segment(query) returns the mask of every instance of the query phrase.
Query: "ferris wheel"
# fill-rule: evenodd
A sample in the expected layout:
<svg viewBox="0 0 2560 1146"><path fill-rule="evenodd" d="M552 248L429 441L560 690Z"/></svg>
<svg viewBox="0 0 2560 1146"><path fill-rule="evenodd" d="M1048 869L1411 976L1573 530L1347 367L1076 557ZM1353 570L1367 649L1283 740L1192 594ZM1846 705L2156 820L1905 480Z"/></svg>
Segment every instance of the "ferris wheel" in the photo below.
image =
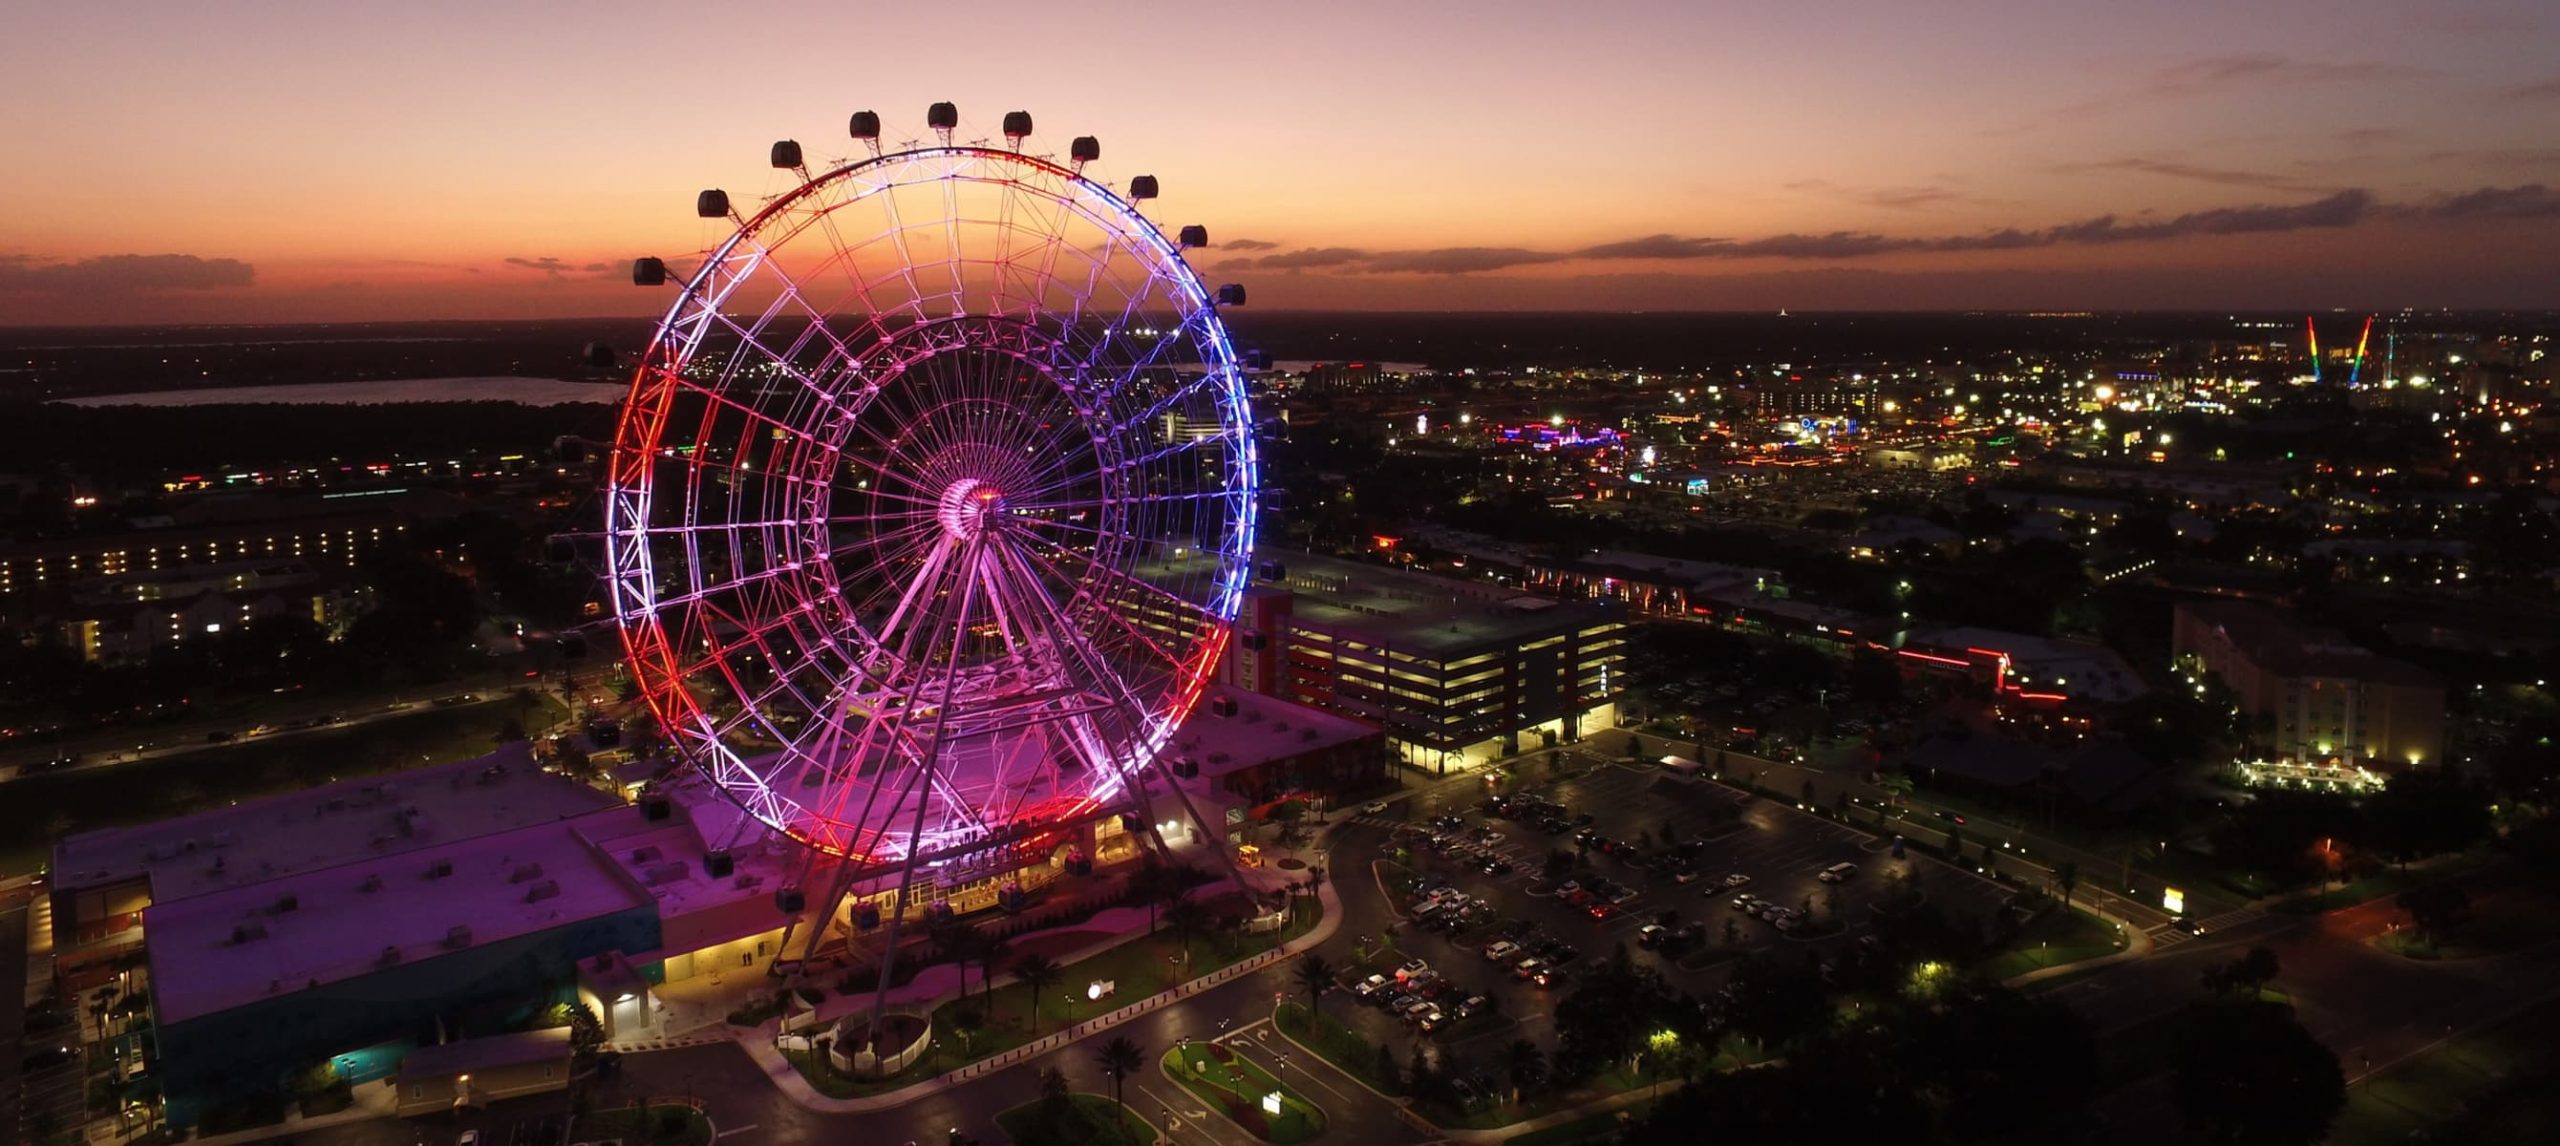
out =
<svg viewBox="0 0 2560 1146"><path fill-rule="evenodd" d="M1101 148L1080 136L1063 160L1025 152L1031 116L1005 115L1001 143L959 140L955 107L933 105L926 140L885 143L875 112L850 117L856 159L813 168L795 141L774 143L770 162L797 184L750 210L717 189L700 193L697 214L735 229L682 273L653 258L634 263L636 284L681 283L639 365L616 432L604 505L610 600L640 692L682 754L755 821L864 871L1052 844L1060 828L1144 803L1147 774L1221 659L1248 575L1256 512L1256 459L1243 370L1218 310L1244 302L1240 286L1206 287L1181 254L1209 240L1197 225L1169 236L1138 209L1158 188L1148 175L1117 191L1086 174Z"/></svg>

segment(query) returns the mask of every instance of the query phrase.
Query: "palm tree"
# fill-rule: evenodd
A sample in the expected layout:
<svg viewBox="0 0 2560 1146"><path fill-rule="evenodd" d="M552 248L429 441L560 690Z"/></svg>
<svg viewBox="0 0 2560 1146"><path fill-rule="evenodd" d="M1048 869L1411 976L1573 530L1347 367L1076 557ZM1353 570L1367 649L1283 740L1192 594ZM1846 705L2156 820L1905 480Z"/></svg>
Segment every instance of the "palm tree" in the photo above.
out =
<svg viewBox="0 0 2560 1146"><path fill-rule="evenodd" d="M1030 998L1030 1008L1033 1036L1038 1034L1038 1006L1044 989L1058 981L1063 969L1050 958L1035 951L1024 955L1015 961L1012 967L1013 974L1026 985Z"/></svg>
<svg viewBox="0 0 2560 1146"><path fill-rule="evenodd" d="M1319 954L1309 953L1302 958L1296 972L1298 984L1309 993L1309 1010L1311 1015L1320 1014L1320 1002L1322 993L1334 984L1337 972L1330 962Z"/></svg>
<svg viewBox="0 0 2560 1146"><path fill-rule="evenodd" d="M1206 931L1210 925L1208 910L1202 903L1190 896L1187 890L1171 900L1164 911L1165 923L1180 948L1184 962L1188 964L1192 942Z"/></svg>
<svg viewBox="0 0 2560 1146"><path fill-rule="evenodd" d="M1128 874L1127 881L1127 894L1133 903L1144 903L1150 912L1149 935L1155 934L1156 926L1156 913L1164 898L1163 888L1167 885L1166 869L1150 854L1141 860L1140 866Z"/></svg>
<svg viewBox="0 0 2560 1146"><path fill-rule="evenodd" d="M1127 1109L1122 1097L1125 1078L1139 1068L1143 1060L1143 1050L1124 1036L1116 1036L1097 1050L1097 1061L1103 1073L1112 1080L1114 1101L1122 1108L1122 1121L1125 1125Z"/></svg>
<svg viewBox="0 0 2560 1146"><path fill-rule="evenodd" d="M1516 1104L1520 1099L1522 1092L1534 1086L1544 1074L1545 1056L1536 1044L1527 1039L1515 1039L1503 1051L1504 1070L1512 1085L1512 1102Z"/></svg>
<svg viewBox="0 0 2560 1146"><path fill-rule="evenodd" d="M1888 794L1890 804L1899 805L1913 791L1913 784L1907 773L1897 772L1891 772L1880 775L1874 785Z"/></svg>
<svg viewBox="0 0 2560 1146"><path fill-rule="evenodd" d="M1009 939L1001 934L980 933L983 940L977 945L975 953L980 966L982 993L982 1007L992 1013L992 976L994 967L1012 954Z"/></svg>

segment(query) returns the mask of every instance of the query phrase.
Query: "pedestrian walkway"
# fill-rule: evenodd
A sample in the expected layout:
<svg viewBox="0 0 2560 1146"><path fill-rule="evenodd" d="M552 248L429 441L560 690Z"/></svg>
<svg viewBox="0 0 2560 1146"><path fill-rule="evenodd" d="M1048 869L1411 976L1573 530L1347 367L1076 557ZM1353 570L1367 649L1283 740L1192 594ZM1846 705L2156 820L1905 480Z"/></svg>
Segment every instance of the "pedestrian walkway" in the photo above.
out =
<svg viewBox="0 0 2560 1146"><path fill-rule="evenodd" d="M853 1098L834 1098L822 1094L785 1059L773 1043L778 1024L771 1021L754 1030L735 1030L733 1037L788 1099L807 1109L823 1113L866 1113L899 1108L1044 1055L1306 951L1330 940L1340 927L1342 911L1336 887L1329 879L1316 892L1323 917L1305 934L1280 947L1083 1022L1032 1043L956 1070L887 1093ZM1124 935L1089 952L1079 952L1058 961L1066 964L1127 940Z"/></svg>

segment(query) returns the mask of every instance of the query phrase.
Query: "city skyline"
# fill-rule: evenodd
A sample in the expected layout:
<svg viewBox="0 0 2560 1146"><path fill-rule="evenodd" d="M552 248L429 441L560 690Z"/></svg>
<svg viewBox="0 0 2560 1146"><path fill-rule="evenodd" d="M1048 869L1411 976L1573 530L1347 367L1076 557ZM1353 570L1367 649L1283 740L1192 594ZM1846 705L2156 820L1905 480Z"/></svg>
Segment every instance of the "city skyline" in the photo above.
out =
<svg viewBox="0 0 2560 1146"><path fill-rule="evenodd" d="M1145 6L898 13L789 8L709 24L691 7L418 10L382 5L38 12L0 54L17 117L0 134L30 174L0 191L0 299L12 325L637 315L666 300L626 285L631 256L683 257L726 231L689 211L693 190L717 185L748 206L794 182L762 161L771 139L798 138L816 162L851 152L844 116L876 108L895 139L922 136L926 102L957 101L963 139L993 136L1005 111L1033 112L1032 152L1059 152L1078 133L1103 139L1099 177L1160 176L1159 224L1206 223L1217 244L1193 260L1206 276L1249 283L1257 307L1379 310L2546 307L2560 227L2560 67L2549 63L2560 16L2512 1L2412 14L2382 3L2270 5L2235 14L2198 4L1734 12L1635 2L1564 15L1527 5L1299 6L1285 15Z"/></svg>

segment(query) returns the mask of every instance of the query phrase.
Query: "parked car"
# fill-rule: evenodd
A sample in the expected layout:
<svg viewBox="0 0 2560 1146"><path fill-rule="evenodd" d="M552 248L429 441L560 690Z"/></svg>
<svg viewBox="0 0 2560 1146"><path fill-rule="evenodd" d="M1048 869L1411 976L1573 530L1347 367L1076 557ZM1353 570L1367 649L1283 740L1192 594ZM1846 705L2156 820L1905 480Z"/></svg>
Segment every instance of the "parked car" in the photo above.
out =
<svg viewBox="0 0 2560 1146"><path fill-rule="evenodd" d="M1818 876L1821 881L1827 883L1841 883L1852 877L1858 870L1855 864L1841 861L1823 869Z"/></svg>
<svg viewBox="0 0 2560 1146"><path fill-rule="evenodd" d="M1610 903L1616 905L1624 905L1638 897L1638 892L1629 888L1620 888L1608 897Z"/></svg>
<svg viewBox="0 0 2560 1146"><path fill-rule="evenodd" d="M1752 877L1746 874L1734 873L1724 877L1723 886L1728 889L1741 888L1752 882Z"/></svg>
<svg viewBox="0 0 2560 1146"><path fill-rule="evenodd" d="M1364 1000L1371 999L1390 986L1391 981L1384 974L1371 974L1353 987L1355 996Z"/></svg>
<svg viewBox="0 0 2560 1146"><path fill-rule="evenodd" d="M1484 958L1494 961L1501 961L1517 953L1520 949L1518 944L1506 940L1497 942L1487 947L1483 952Z"/></svg>
<svg viewBox="0 0 2560 1146"><path fill-rule="evenodd" d="M1383 801L1375 801L1363 806L1362 811L1367 814L1378 814L1385 813L1388 809L1388 804Z"/></svg>
<svg viewBox="0 0 2560 1146"><path fill-rule="evenodd" d="M1543 959L1533 957L1513 965L1513 973L1516 979L1526 981L1531 980L1548 965Z"/></svg>

